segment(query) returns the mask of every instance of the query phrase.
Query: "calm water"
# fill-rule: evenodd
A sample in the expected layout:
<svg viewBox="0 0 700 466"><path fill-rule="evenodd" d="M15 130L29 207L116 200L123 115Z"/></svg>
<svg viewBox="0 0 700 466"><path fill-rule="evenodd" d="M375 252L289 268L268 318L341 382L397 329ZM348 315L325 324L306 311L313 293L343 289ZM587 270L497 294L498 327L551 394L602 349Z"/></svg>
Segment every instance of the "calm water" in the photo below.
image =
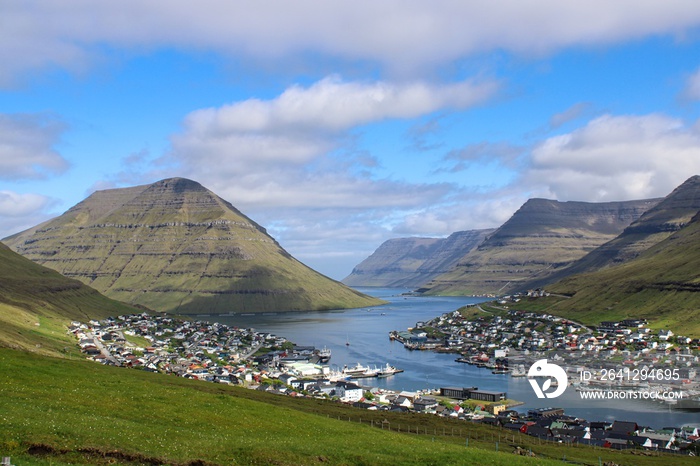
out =
<svg viewBox="0 0 700 466"><path fill-rule="evenodd" d="M401 296L407 290L391 288L361 288L360 291L389 301L387 305L375 307L337 311L288 313L208 318L231 326L248 327L282 336L299 345L325 346L332 350L331 367L341 367L358 363L378 367L389 363L406 371L385 379L364 379L363 383L395 390L415 390L445 386L469 387L474 386L487 390L506 391L509 398L525 402L520 411L542 407L555 406L564 408L567 413L592 420L629 420L656 427L700 424L700 414L672 410L659 403L643 401L599 401L581 400L577 392L571 388L555 400L539 400L535 395L526 379L492 374L490 370L455 362L454 354L441 354L428 351L408 351L399 343L390 341L387 334L392 330L404 330L420 321L426 321L446 312L451 312L464 305L484 301L480 298Z"/></svg>

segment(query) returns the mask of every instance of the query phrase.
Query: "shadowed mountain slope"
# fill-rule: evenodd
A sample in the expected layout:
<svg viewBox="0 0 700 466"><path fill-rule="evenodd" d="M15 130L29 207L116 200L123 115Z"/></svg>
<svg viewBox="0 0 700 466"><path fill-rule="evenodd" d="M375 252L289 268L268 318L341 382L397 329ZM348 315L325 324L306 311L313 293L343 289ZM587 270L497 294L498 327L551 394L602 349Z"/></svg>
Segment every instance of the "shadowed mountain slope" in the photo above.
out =
<svg viewBox="0 0 700 466"><path fill-rule="evenodd" d="M437 276L452 269L463 255L478 246L486 236L495 230L475 230L456 232L446 238L400 238L387 240L371 255L355 267L350 275L343 279L343 283L352 286L404 287L411 288L420 286Z"/></svg>
<svg viewBox="0 0 700 466"><path fill-rule="evenodd" d="M357 292L312 270L291 256L261 227L230 204L196 182L179 177L139 187L98 191L60 216L29 230L5 239L7 244L25 257L88 284L112 298L162 311L178 313L212 313L334 309L374 305L382 302Z"/></svg>
<svg viewBox="0 0 700 466"><path fill-rule="evenodd" d="M12 251L6 246L0 243L0 345L51 354L55 353L65 345L65 323L71 320L86 321L93 318L103 318L111 315L138 312L135 308L108 298L77 280L67 278L55 271L37 264Z"/></svg>
<svg viewBox="0 0 700 466"><path fill-rule="evenodd" d="M471 294L502 294L527 289L535 281L545 281L553 274L565 268L591 251L614 238L647 210L660 201L650 200L601 203L575 202L564 202L542 199L531 199L526 202L510 219L475 249L460 259L452 271L437 277L419 290L428 294L458 295Z"/></svg>
<svg viewBox="0 0 700 466"><path fill-rule="evenodd" d="M637 220L630 225L617 237L594 250L567 268L558 272L547 278L547 282L541 281L532 284L534 286L543 286L575 274L591 272L610 266L620 264L633 259L646 250L683 228L700 210L700 176L695 175L687 180L656 205L648 210Z"/></svg>

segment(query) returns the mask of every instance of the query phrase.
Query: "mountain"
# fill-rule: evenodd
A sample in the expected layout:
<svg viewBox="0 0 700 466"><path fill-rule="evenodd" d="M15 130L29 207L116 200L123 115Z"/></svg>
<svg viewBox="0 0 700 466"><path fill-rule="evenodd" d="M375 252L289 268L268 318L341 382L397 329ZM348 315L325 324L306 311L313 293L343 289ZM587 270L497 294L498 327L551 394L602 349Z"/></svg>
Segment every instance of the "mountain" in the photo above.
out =
<svg viewBox="0 0 700 466"><path fill-rule="evenodd" d="M418 237L390 239L385 242L371 255L355 267L350 275L341 281L346 284L352 286L404 287L411 288L420 286L437 276L450 270L465 253L470 251L483 241L493 230L471 230L454 233L446 238L422 238Z"/></svg>
<svg viewBox="0 0 700 466"><path fill-rule="evenodd" d="M614 238L646 211L658 203L658 199L649 200L601 203L575 202L564 202L542 199L530 199L505 223L476 248L461 258L452 270L437 277L418 290L427 294L435 295L502 294L527 289L536 281L545 281L553 274L565 268L591 251Z"/></svg>
<svg viewBox="0 0 700 466"><path fill-rule="evenodd" d="M18 348L50 354L56 352L65 345L65 322L72 320L86 321L93 318L101 318L113 315L137 312L135 308L107 298L79 281L67 278L56 272L33 262L12 251L6 246L0 243L0 346Z"/></svg>
<svg viewBox="0 0 700 466"><path fill-rule="evenodd" d="M382 302L357 292L312 270L291 256L261 227L230 204L195 181L173 177L145 186L98 191L60 216L4 240L13 249L28 258L93 287L111 298L161 311L176 313L213 313L335 309L375 305Z"/></svg>
<svg viewBox="0 0 700 466"><path fill-rule="evenodd" d="M567 268L548 277L548 282L552 283L571 275L596 271L609 266L623 263L633 259L646 250L683 228L700 210L700 176L695 175L687 180L657 204L648 210L638 219L629 226L617 237L594 250ZM534 286L545 286L545 282L534 283Z"/></svg>
<svg viewBox="0 0 700 466"><path fill-rule="evenodd" d="M700 211L682 227L634 258L624 263L589 273L571 276L547 288L550 292L570 296L569 300L553 297L536 300L538 307L545 306L549 312L592 324L608 320L621 320L627 318L648 318L654 328L672 328L675 333L693 337L700 337Z"/></svg>

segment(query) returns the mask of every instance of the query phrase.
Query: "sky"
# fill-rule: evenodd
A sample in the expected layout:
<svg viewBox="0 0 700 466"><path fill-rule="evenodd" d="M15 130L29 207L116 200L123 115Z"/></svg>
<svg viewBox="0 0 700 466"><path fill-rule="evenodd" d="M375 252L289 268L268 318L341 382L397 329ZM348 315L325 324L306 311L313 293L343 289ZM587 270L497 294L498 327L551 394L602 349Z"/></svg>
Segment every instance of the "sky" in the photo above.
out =
<svg viewBox="0 0 700 466"><path fill-rule="evenodd" d="M662 197L700 170L700 4L695 0L634 0L571 2L556 0L433 0L282 1L252 2L233 0L123 0L116 2L31 0L0 3L0 239L61 214L96 190L145 184L176 176L197 180L261 225L292 255L322 273L340 280L387 239L412 236L444 237L454 232L500 226L529 198L600 202Z"/></svg>

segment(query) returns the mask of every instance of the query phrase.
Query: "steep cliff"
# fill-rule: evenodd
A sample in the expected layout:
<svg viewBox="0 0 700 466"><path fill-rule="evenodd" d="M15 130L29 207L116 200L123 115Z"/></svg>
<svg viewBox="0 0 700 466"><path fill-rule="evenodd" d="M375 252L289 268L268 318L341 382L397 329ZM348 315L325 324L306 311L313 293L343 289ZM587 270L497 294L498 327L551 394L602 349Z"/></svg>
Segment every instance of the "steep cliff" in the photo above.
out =
<svg viewBox="0 0 700 466"><path fill-rule="evenodd" d="M530 199L505 223L474 250L462 257L452 270L437 277L419 290L428 294L445 294L449 295L472 294L502 294L529 288L533 283L546 282L551 275L567 267L591 251L614 238L660 200L651 200L599 203L575 202L564 202L542 199Z"/></svg>
<svg viewBox="0 0 700 466"><path fill-rule="evenodd" d="M447 272L456 264L458 260L482 242L494 230L472 230L454 233L446 238L400 238L387 240L370 256L355 267L349 276L343 279L343 283L353 286L417 287L427 282L438 275Z"/></svg>
<svg viewBox="0 0 700 466"><path fill-rule="evenodd" d="M632 260L651 247L667 238L688 224L700 209L700 176L692 176L657 204L645 212L640 218L624 229L620 235L597 248L567 268L547 277L550 283L571 275L596 271L613 265L617 265ZM537 286L545 284L538 282Z"/></svg>

